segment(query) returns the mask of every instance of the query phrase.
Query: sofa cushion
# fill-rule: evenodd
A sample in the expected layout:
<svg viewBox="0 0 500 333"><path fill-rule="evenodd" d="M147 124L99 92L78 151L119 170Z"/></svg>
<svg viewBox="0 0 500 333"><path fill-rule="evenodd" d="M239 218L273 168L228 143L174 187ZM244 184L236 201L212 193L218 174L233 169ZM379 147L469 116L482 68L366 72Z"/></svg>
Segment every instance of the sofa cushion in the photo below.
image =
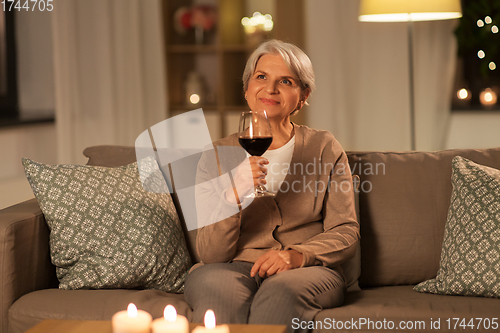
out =
<svg viewBox="0 0 500 333"><path fill-rule="evenodd" d="M362 223L361 230L361 272L360 283L361 287L406 284L416 284L435 277L438 271L445 226L451 195L451 161L455 156L459 155L490 167L500 169L500 147L489 149L477 149L450 150L435 152L348 152L352 173L360 176L360 219Z"/></svg>
<svg viewBox="0 0 500 333"><path fill-rule="evenodd" d="M147 311L155 318L160 318L166 305L171 304L176 308L177 312L191 320L192 314L191 309L181 294L172 294L156 290L75 290L45 289L24 295L12 305L9 311L9 333L21 333L45 319L88 320L111 320L112 315L117 312L126 309L128 304L132 302L140 309Z"/></svg>
<svg viewBox="0 0 500 333"><path fill-rule="evenodd" d="M105 145L86 147L83 153L88 159L87 165L113 167L126 165L136 161L136 152L135 147L127 146ZM199 256L196 250L196 240L197 230L192 230L188 231L186 225L181 207L176 193L171 193L172 199L180 220L185 235L187 235L186 240L187 246L193 263L201 262ZM167 179L169 178L172 171L170 165L159 165Z"/></svg>
<svg viewBox="0 0 500 333"><path fill-rule="evenodd" d="M339 332L454 332L462 331L471 332L480 332L497 331L500 324L500 303L497 299L459 296L449 296L429 294L424 294L413 291L413 286L390 286L382 287L368 288L360 291L348 292L343 306L336 308L321 310L313 320L328 324L321 329L317 329L312 332L319 332L330 333L336 331L328 327L332 320L350 323L365 319L367 324L356 329L340 329ZM475 321L474 330L467 326L465 331L459 326L454 327L456 321L452 318L466 319L465 323L469 322L472 317ZM431 320L435 321L440 320L440 329L432 329L430 324ZM413 325L413 329L396 329L400 323ZM384 320L388 326L393 320L395 329L383 329ZM374 328L368 329L368 320L372 322ZM446 319L450 319L451 330L447 325ZM421 326L417 321L422 321L426 327ZM489 325L489 329L484 328L483 324ZM482 318L481 322L475 318Z"/></svg>
<svg viewBox="0 0 500 333"><path fill-rule="evenodd" d="M453 159L453 168L452 179L453 189L444 238L439 271L436 278L421 283L415 287L416 291L440 294L495 297L500 297L500 170L486 167L477 164L467 159L458 156Z"/></svg>
<svg viewBox="0 0 500 333"><path fill-rule="evenodd" d="M112 288L151 288L171 292L182 292L184 280L191 265L180 224L169 194L165 193L166 184L154 158L141 160L140 171L135 163L116 168L70 165L51 166L23 159L26 174L50 228L50 241L51 259L55 266L61 289ZM142 177L142 181L164 193L152 193L144 190L139 173L150 175L146 178Z"/></svg>

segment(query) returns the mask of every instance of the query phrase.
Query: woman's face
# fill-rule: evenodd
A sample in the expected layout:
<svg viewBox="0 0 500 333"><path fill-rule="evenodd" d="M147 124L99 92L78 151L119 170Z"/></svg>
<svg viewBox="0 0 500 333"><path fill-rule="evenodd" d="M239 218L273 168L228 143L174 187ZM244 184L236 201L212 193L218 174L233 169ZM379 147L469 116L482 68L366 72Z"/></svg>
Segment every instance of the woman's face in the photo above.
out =
<svg viewBox="0 0 500 333"><path fill-rule="evenodd" d="M304 102L300 100L301 94L300 82L290 71L280 55L268 54L264 54L258 61L253 75L250 77L247 90L245 94L248 104L251 110L266 110L269 118L279 121L288 117L294 110L299 109L303 106Z"/></svg>

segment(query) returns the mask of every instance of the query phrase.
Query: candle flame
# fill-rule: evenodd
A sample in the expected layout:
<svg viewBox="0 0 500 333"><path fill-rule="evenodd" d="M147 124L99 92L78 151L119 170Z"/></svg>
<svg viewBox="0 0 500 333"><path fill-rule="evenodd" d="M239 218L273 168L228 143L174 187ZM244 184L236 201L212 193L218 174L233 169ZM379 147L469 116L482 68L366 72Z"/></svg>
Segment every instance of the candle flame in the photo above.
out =
<svg viewBox="0 0 500 333"><path fill-rule="evenodd" d="M164 317L166 321L171 322L175 322L177 318L177 313L175 307L171 305L167 305L164 310Z"/></svg>
<svg viewBox="0 0 500 333"><path fill-rule="evenodd" d="M134 303L130 303L127 308L127 313L128 317L132 318L136 318L137 316L137 308Z"/></svg>
<svg viewBox="0 0 500 333"><path fill-rule="evenodd" d="M206 328L211 329L215 328L216 324L216 319L213 310L208 310L206 311L204 319L204 323Z"/></svg>

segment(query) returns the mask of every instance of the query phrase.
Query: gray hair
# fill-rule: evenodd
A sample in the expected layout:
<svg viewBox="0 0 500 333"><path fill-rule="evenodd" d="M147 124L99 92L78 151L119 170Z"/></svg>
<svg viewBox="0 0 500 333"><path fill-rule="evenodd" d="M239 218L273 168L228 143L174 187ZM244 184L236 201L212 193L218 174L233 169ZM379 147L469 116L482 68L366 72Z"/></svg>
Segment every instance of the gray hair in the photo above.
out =
<svg viewBox="0 0 500 333"><path fill-rule="evenodd" d="M269 54L276 54L281 56L288 67L292 74L298 78L301 90L301 99L308 93L311 93L315 88L315 78L312 64L308 56L299 48L293 44L274 39L272 39L261 44L250 56L247 61L243 74L243 90L246 92L248 88L248 83L250 78L253 74L257 65L258 60L264 55ZM299 111L295 110L292 114L292 115ZM307 105L307 100L305 104Z"/></svg>

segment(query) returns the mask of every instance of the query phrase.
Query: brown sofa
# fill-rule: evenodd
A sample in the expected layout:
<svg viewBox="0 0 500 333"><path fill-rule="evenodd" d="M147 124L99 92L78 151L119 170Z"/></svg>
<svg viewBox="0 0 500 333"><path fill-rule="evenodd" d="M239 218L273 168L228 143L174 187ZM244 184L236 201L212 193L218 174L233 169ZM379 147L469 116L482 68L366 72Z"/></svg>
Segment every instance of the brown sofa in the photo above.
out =
<svg viewBox="0 0 500 333"><path fill-rule="evenodd" d="M343 307L321 310L316 318L317 322L315 332L335 331L330 326L339 327L340 323L349 331L385 331L393 325L396 332L402 321L415 331L436 331L436 321L440 319L441 331L446 331L450 322L452 329L456 321L452 318L488 318L491 322L500 316L500 300L491 298L435 295L418 293L412 289L415 284L434 277L438 269L445 224L451 195L451 159L458 154L478 163L500 169L500 148L476 150L451 150L435 152L348 152L353 173L360 176L359 208L361 228L361 275L358 281L362 289L349 291ZM37 202L33 199L0 211L0 332L20 333L44 319L70 319L109 320L114 313L125 308L131 301L159 318L166 304L173 304L179 312L191 319L191 310L181 296L152 290L58 290L54 267L49 258L49 231ZM134 147L100 146L86 149L84 153L92 165L119 166L135 161ZM187 234L188 245L196 262L192 244L196 231Z"/></svg>

